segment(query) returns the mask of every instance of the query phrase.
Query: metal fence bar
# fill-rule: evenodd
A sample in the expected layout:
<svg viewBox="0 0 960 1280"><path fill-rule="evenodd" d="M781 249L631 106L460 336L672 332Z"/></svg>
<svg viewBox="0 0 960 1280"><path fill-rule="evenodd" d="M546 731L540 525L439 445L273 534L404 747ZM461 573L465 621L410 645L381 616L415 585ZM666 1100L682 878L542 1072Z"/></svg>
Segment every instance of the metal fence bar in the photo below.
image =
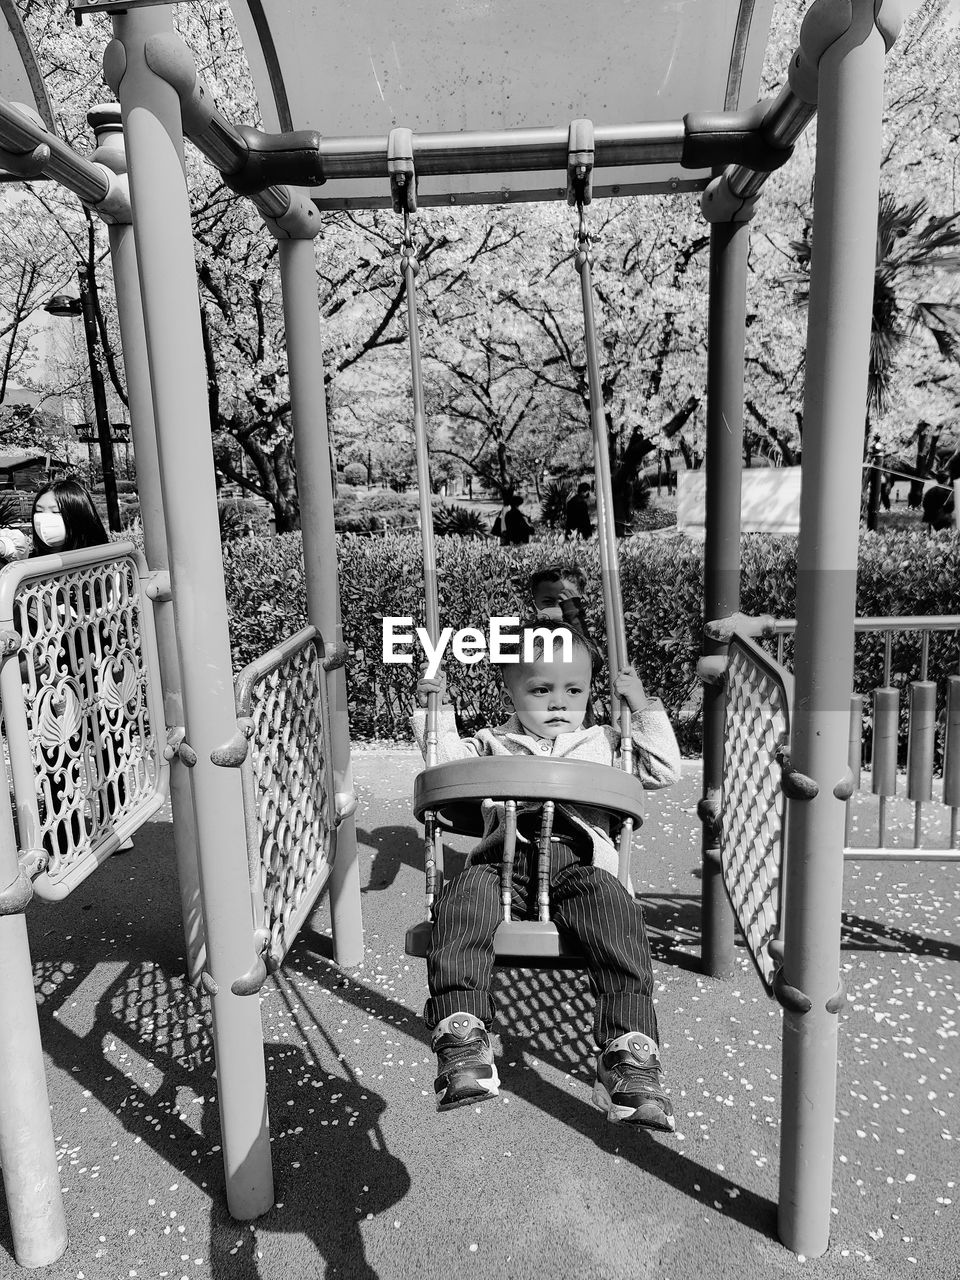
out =
<svg viewBox="0 0 960 1280"><path fill-rule="evenodd" d="M854 861L899 861L949 863L960 862L960 850L928 847L848 847L843 850L845 860Z"/></svg>
<svg viewBox="0 0 960 1280"><path fill-rule="evenodd" d="M931 636L940 633L960 633L960 615L865 617L855 619L855 634L883 636L882 683L871 694L870 789L877 798L877 845L853 844L854 797L848 802L844 854L846 859L938 861L951 862L960 837L960 676L947 676L945 705L939 716L937 712L940 690L933 676L943 673L943 658L931 674ZM909 712L906 733L905 797L913 802L910 845L891 845L891 805L898 797L901 750L901 688L905 688ZM919 636L919 645L911 650L918 678L899 684L894 645L897 634ZM924 816L941 806L950 811L950 830L946 846L925 844ZM778 659L783 653L785 639L795 632L796 620L777 619L770 631L776 638ZM938 739L942 741L941 797L933 795ZM851 753L855 745L856 728L851 712ZM855 793L860 792L859 769L855 771ZM852 697L862 705L867 695L858 692Z"/></svg>
<svg viewBox="0 0 960 1280"><path fill-rule="evenodd" d="M854 624L854 633L873 632L914 631L922 632L943 631L960 631L960 615L940 615L934 616L916 615L898 615L887 617L877 617L865 616L856 618ZM775 619L769 633L775 635L791 635L795 632L797 625L796 619Z"/></svg>

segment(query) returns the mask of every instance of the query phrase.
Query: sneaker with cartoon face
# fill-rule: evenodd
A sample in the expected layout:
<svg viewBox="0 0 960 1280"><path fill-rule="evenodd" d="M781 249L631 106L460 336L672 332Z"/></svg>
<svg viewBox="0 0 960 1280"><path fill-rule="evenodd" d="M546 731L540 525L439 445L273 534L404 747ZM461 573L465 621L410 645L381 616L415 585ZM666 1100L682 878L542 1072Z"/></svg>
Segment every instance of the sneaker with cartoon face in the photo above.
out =
<svg viewBox="0 0 960 1280"><path fill-rule="evenodd" d="M488 1034L482 1021L470 1014L456 1013L440 1021L433 1031L431 1044L439 1062L435 1086L438 1112L485 1101L498 1095L500 1083Z"/></svg>
<svg viewBox="0 0 960 1280"><path fill-rule="evenodd" d="M642 1033L631 1032L609 1042L598 1056L596 1079L593 1092L593 1103L606 1113L607 1119L612 1122L625 1122L642 1127L674 1132L675 1122L672 1105L662 1086L660 1054L656 1042Z"/></svg>

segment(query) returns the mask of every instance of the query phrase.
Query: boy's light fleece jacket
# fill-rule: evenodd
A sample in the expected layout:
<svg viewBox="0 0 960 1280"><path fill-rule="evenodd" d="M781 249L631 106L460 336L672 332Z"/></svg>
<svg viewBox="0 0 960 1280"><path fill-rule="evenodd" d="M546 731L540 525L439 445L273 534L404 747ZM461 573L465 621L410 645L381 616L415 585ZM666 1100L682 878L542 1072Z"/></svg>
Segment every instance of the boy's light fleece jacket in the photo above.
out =
<svg viewBox="0 0 960 1280"><path fill-rule="evenodd" d="M474 737L461 738L457 732L453 708L448 703L440 707L438 722L438 764L479 756L512 755L545 759L544 745L550 747L549 756L615 766L619 757L619 734L609 725L595 725L559 735L552 743L527 734L515 714L499 727L481 729ZM675 736L660 699L649 699L643 709L631 715L634 769L645 789L653 790L671 785L680 777L680 752ZM582 830L592 839L593 865L618 875L618 853L610 837L610 817L605 811L584 805L575 806L561 803L557 807L573 826ZM484 800L484 835L468 858L467 866L482 853L503 846L503 802ZM417 708L410 720L414 734L422 752L425 746L426 712ZM518 843L530 843L518 832ZM520 813L529 806L519 806Z"/></svg>

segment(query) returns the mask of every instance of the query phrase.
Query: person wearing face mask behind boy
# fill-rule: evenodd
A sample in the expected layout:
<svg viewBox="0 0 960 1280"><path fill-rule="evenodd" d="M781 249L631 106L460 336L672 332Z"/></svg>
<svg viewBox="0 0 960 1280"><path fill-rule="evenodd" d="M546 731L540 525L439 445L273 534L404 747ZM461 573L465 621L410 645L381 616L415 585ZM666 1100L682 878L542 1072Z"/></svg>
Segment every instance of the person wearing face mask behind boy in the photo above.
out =
<svg viewBox="0 0 960 1280"><path fill-rule="evenodd" d="M109 537L88 490L73 477L65 477L41 489L36 495L32 510L33 544L31 556L36 556L106 544Z"/></svg>
<svg viewBox="0 0 960 1280"><path fill-rule="evenodd" d="M68 476L45 486L38 491L34 499L31 515L32 539L27 558L33 558L78 549L107 544L109 537L88 490L76 479Z"/></svg>

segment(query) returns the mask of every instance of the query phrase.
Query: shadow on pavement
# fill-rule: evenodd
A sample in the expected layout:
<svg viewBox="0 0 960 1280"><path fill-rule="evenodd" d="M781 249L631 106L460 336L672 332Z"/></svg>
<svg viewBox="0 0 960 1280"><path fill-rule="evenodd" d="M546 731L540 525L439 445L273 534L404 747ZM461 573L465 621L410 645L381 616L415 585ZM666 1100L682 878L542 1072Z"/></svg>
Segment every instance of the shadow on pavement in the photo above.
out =
<svg viewBox="0 0 960 1280"><path fill-rule="evenodd" d="M423 863L423 850L422 839L416 829L410 824L383 825L371 831L357 826L357 841L372 851L368 883L360 892L378 891L391 888L403 865L422 871Z"/></svg>
<svg viewBox="0 0 960 1280"><path fill-rule="evenodd" d="M652 956L656 961L694 972L701 971L699 955L701 907L699 895L641 893L637 896L642 905Z"/></svg>
<svg viewBox="0 0 960 1280"><path fill-rule="evenodd" d="M918 956L933 957L951 961L960 960L960 945L945 940L931 938L909 930L904 930L843 911L841 918L842 929L841 944L844 949L903 952Z"/></svg>
<svg viewBox="0 0 960 1280"><path fill-rule="evenodd" d="M587 975L583 972L497 969L494 990L500 1015L496 1030L501 1043L498 1065L504 1088L610 1153L630 1162L684 1194L776 1243L776 1204L677 1151L669 1138L606 1123L588 1100L555 1085L543 1077L542 1065L564 1072L584 1084L592 1085L594 1050L590 1035L593 1003ZM420 1018L406 1008L328 965L324 957L308 952L303 948L293 959L302 976L332 983L338 996L374 1019L385 1021L429 1047L429 1035ZM418 1093L410 1099L413 1106L433 1106Z"/></svg>
<svg viewBox="0 0 960 1280"><path fill-rule="evenodd" d="M346 1076L328 1073L298 1047L267 1044L266 1053L271 1110L271 1125L276 1207L256 1220L256 1235L228 1216L221 1197L213 1200L211 1218L211 1259L213 1280L260 1280L261 1274L275 1274L275 1267L253 1256L257 1241L262 1250L266 1233L302 1235L306 1242L300 1275L326 1275L361 1280L377 1280L377 1273L368 1263L359 1224L403 1200L411 1187L405 1164L387 1149L379 1123L386 1106L382 1096L357 1082L345 1061Z"/></svg>
<svg viewBox="0 0 960 1280"><path fill-rule="evenodd" d="M258 1234L271 1231L303 1234L313 1246L302 1273L314 1275L321 1259L331 1275L377 1280L366 1260L358 1223L404 1198L411 1184L405 1165L387 1149L378 1123L387 1103L377 1092L360 1084L343 1058L328 1072L300 1045L266 1043L265 1056L274 1156L276 1201L284 1205L257 1219L257 1233L230 1217L226 1207L208 998L188 984L176 913L146 913L143 927L123 935L122 926L142 910L142 877L152 876L151 893L177 901L170 860L151 862L147 840L140 837L135 851L116 864L109 862L62 903L30 907L30 924L35 986L42 1042L49 1061L105 1110L99 1128L87 1130L84 1143L106 1145L115 1118L131 1138L153 1151L210 1202L210 1275L255 1280L262 1275L254 1253ZM9 1221L0 1196L0 1248L14 1258ZM71 1222L69 1248L84 1252L86 1243L79 1223ZM109 1160L105 1150L90 1157L92 1162Z"/></svg>

